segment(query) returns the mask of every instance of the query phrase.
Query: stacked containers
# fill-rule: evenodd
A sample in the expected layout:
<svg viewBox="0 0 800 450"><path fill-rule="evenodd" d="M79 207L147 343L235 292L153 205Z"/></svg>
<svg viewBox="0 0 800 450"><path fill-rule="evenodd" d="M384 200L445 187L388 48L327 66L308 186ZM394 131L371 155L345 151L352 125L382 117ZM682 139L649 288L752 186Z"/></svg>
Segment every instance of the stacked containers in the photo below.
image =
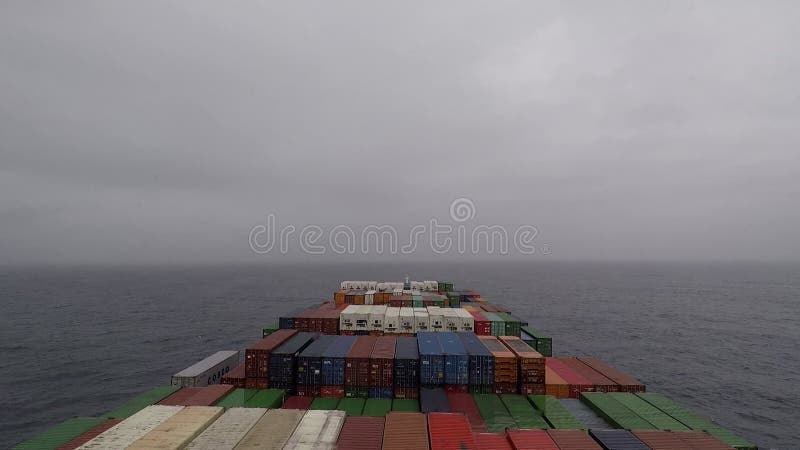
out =
<svg viewBox="0 0 800 450"><path fill-rule="evenodd" d="M567 429L557 430L547 430L547 432L550 437L561 450L602 450L602 448L590 437L586 431L580 430Z"/></svg>
<svg viewBox="0 0 800 450"><path fill-rule="evenodd" d="M387 309L387 305L378 305L370 308L368 321L368 328L371 334L383 334L384 330L384 322Z"/></svg>
<svg viewBox="0 0 800 450"><path fill-rule="evenodd" d="M465 416L461 414L443 413L430 413L428 416L428 426L431 449L436 450L477 450L477 445L470 424Z"/></svg>
<svg viewBox="0 0 800 450"><path fill-rule="evenodd" d="M153 405L145 408L134 414L125 420L81 446L81 450L123 449L126 448L179 412L185 408L181 406L175 406Z"/></svg>
<svg viewBox="0 0 800 450"><path fill-rule="evenodd" d="M422 413L439 412L450 412L449 400L447 392L440 388L420 388L420 409Z"/></svg>
<svg viewBox="0 0 800 450"><path fill-rule="evenodd" d="M297 426L304 414L304 411L291 409L272 409L267 411L235 448L238 450L279 450L283 448Z"/></svg>
<svg viewBox="0 0 800 450"><path fill-rule="evenodd" d="M246 371L245 364L240 364L234 368L222 377L220 384L228 384L232 385L237 388L246 388Z"/></svg>
<svg viewBox="0 0 800 450"><path fill-rule="evenodd" d="M470 313L473 317L474 323L474 328L475 334L480 335L492 335L491 322L483 314L482 312L476 311L470 311Z"/></svg>
<svg viewBox="0 0 800 450"><path fill-rule="evenodd" d="M246 387L251 389L255 388L264 389L268 387L269 367L269 357L271 352L297 333L295 329L282 329L260 340L245 350L245 363Z"/></svg>
<svg viewBox="0 0 800 450"><path fill-rule="evenodd" d="M461 319L453 308L443 308L441 310L444 320L444 324L443 331L456 332L460 330L461 326Z"/></svg>
<svg viewBox="0 0 800 450"><path fill-rule="evenodd" d="M340 433L337 445L337 450L375 450L381 448L383 440L385 417L353 417L347 416Z"/></svg>
<svg viewBox="0 0 800 450"><path fill-rule="evenodd" d="M597 413L617 428L628 429L656 429L655 426L615 399L611 396L603 393L589 392L581 393L581 400Z"/></svg>
<svg viewBox="0 0 800 450"><path fill-rule="evenodd" d="M524 395L538 395L546 393L545 386L545 358L518 337L510 336L505 336L500 339L517 357L518 363L518 376L519 392Z"/></svg>
<svg viewBox="0 0 800 450"><path fill-rule="evenodd" d="M516 423L512 418L505 406L497 395L489 394L473 394L473 398L478 408L488 431L494 433L502 433L508 428L513 429L518 428Z"/></svg>
<svg viewBox="0 0 800 450"><path fill-rule="evenodd" d="M545 430L517 430L508 432L508 437L511 442L514 449L517 450L559 450L559 448Z"/></svg>
<svg viewBox="0 0 800 450"><path fill-rule="evenodd" d="M543 415L552 428L559 429L581 429L585 428L583 424L574 417L555 397L548 395L532 395L527 398Z"/></svg>
<svg viewBox="0 0 800 450"><path fill-rule="evenodd" d="M370 369L368 381L369 388L369 397L374 398L392 398L394 391L394 362L397 340L397 336L382 336L377 338L375 345L370 356Z"/></svg>
<svg viewBox="0 0 800 450"><path fill-rule="evenodd" d="M595 370L580 361L576 358L559 358L559 361L589 381L596 392L619 392L619 385Z"/></svg>
<svg viewBox="0 0 800 450"><path fill-rule="evenodd" d="M400 331L399 325L400 317L400 307L387 307L384 322L384 333L391 334L399 333Z"/></svg>
<svg viewBox="0 0 800 450"><path fill-rule="evenodd" d="M509 393L516 393L518 380L518 365L516 355L512 352L495 337L491 336L480 336L479 338L493 356L494 362L494 392L498 394Z"/></svg>
<svg viewBox="0 0 800 450"><path fill-rule="evenodd" d="M552 357L552 338L544 334L540 331L532 327L528 326L521 327L521 331L529 335L535 343L533 346L539 353L546 357Z"/></svg>
<svg viewBox="0 0 800 450"><path fill-rule="evenodd" d="M325 352L336 340L338 336L328 335L321 335L319 338L299 353L297 360L296 379L296 394L302 396L319 396L322 383L321 377L322 367L322 358Z"/></svg>
<svg viewBox="0 0 800 450"><path fill-rule="evenodd" d="M172 448L177 449L182 448L198 435L224 412L224 408L209 406L189 406L172 416L127 447L132 450L150 450L158 448Z"/></svg>
<svg viewBox="0 0 800 450"><path fill-rule="evenodd" d="M515 394L504 394L500 396L502 402L517 425L521 429L548 429L549 425L541 415L541 413L535 410L525 397Z"/></svg>
<svg viewBox="0 0 800 450"><path fill-rule="evenodd" d="M177 373L172 376L171 383L174 386L186 387L193 386L205 386L219 383L222 377L239 364L239 352L234 350L227 351L219 351Z"/></svg>
<svg viewBox="0 0 800 450"><path fill-rule="evenodd" d="M520 337L520 324L519 320L513 317L507 312L497 312L496 315L501 318L504 322L504 331L503 335L508 336L513 336Z"/></svg>
<svg viewBox="0 0 800 450"><path fill-rule="evenodd" d="M469 358L469 391L475 393L492 393L494 381L494 360L492 354L474 333L458 333L458 336Z"/></svg>
<svg viewBox="0 0 800 450"><path fill-rule="evenodd" d="M434 306L427 307L429 319L429 330L435 332L444 331L444 318L442 308Z"/></svg>
<svg viewBox="0 0 800 450"><path fill-rule="evenodd" d="M556 358L548 357L545 362L546 363L546 367L568 384L569 388L569 398L578 398L581 392L590 392L595 390L589 381Z"/></svg>
<svg viewBox="0 0 800 450"><path fill-rule="evenodd" d="M500 317L496 313L487 311L482 314L490 323L492 336L501 336L505 335L506 331L506 325L505 320Z"/></svg>
<svg viewBox="0 0 800 450"><path fill-rule="evenodd" d="M359 306L354 305L350 305L340 312L339 323L340 333L351 333L355 331L356 323L356 314L359 310Z"/></svg>
<svg viewBox="0 0 800 450"><path fill-rule="evenodd" d="M228 409L213 423L207 428L185 448L195 450L210 450L233 449L268 410L264 408L241 408L237 407Z"/></svg>
<svg viewBox="0 0 800 450"><path fill-rule="evenodd" d="M419 332L417 336L420 364L420 382L422 386L438 386L444 384L444 376L445 360L443 352L436 333L432 332Z"/></svg>
<svg viewBox="0 0 800 450"><path fill-rule="evenodd" d="M466 416L470 423L471 427L474 432L487 432L486 426L475 403L473 398L470 394L460 393L448 393L447 396L451 412L462 414Z"/></svg>
<svg viewBox="0 0 800 450"><path fill-rule="evenodd" d="M558 398L570 398L570 385L549 366L546 363L545 368L545 386L546 394Z"/></svg>
<svg viewBox="0 0 800 450"><path fill-rule="evenodd" d="M444 332L437 335L441 348L445 358L444 381L448 389L457 392L468 392L467 388L469 381L469 357L460 340L457 333L451 332Z"/></svg>
<svg viewBox="0 0 800 450"><path fill-rule="evenodd" d="M474 333L474 319L470 312L459 308L454 310L461 320L459 331Z"/></svg>
<svg viewBox="0 0 800 450"><path fill-rule="evenodd" d="M281 345L272 351L269 356L269 387L279 389L283 389L290 394L295 394L295 376L297 364L297 356L319 336L317 333L305 332L299 332Z"/></svg>
<svg viewBox="0 0 800 450"><path fill-rule="evenodd" d="M595 358L577 358L582 362L619 385L619 390L622 392L630 392L632 393L645 392L645 386L639 381Z"/></svg>
<svg viewBox="0 0 800 450"><path fill-rule="evenodd" d="M399 318L399 332L402 334L408 334L410 335L416 333L414 312L413 308L408 307L404 307L400 309Z"/></svg>
<svg viewBox="0 0 800 450"><path fill-rule="evenodd" d="M378 338L374 336L359 336L352 347L345 360L345 397L354 397L367 398L369 394L370 357Z"/></svg>
<svg viewBox="0 0 800 450"><path fill-rule="evenodd" d="M415 449L423 450L429 448L429 444L426 415L419 413L391 412L386 416L383 440L382 450L406 450Z"/></svg>
<svg viewBox="0 0 800 450"><path fill-rule="evenodd" d="M603 449L610 450L651 450L647 446L627 430L611 430L605 429L601 430L591 429L588 433L601 445Z"/></svg>
<svg viewBox="0 0 800 450"><path fill-rule="evenodd" d="M343 411L335 411L311 410L305 414L296 428L283 448L286 450L305 449L317 449L321 450L334 449L339 436L340 431L345 419L345 415Z"/></svg>
<svg viewBox="0 0 800 450"><path fill-rule="evenodd" d="M339 398L344 397L345 393L344 389L345 381L345 360L347 356L357 339L355 336L339 336L324 352L322 358L321 382L320 395L323 397L335 397Z"/></svg>
<svg viewBox="0 0 800 450"><path fill-rule="evenodd" d="M123 419L108 419L86 431L74 438L56 448L56 450L74 450L98 436L113 427L122 422ZM13 448L20 450L29 449L33 446L29 440L26 446L21 444ZM58 441L68 438L70 434L59 436ZM86 422L85 425L78 427L75 431L77 432L85 426L89 425L90 422ZM88 418L73 418L71 422L78 424L74 421ZM51 443L54 445L58 442L49 442Z"/></svg>
<svg viewBox="0 0 800 450"><path fill-rule="evenodd" d="M415 399L419 397L419 353L417 339L416 337L401 337L397 339L394 364L394 397L401 399L407 398L411 399Z"/></svg>
<svg viewBox="0 0 800 450"><path fill-rule="evenodd" d="M430 330L429 319L429 315L427 309L423 308L418 308L413 308L415 321L415 332L424 332Z"/></svg>

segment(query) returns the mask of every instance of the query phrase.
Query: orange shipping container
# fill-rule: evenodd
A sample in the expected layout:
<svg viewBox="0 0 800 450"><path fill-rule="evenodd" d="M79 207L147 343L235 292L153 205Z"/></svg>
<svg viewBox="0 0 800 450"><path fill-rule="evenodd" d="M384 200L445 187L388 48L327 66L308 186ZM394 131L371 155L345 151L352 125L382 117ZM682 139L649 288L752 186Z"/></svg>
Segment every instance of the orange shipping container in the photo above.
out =
<svg viewBox="0 0 800 450"><path fill-rule="evenodd" d="M391 412L386 415L382 450L425 450L429 449L427 422L425 414L419 413L409 413Z"/></svg>

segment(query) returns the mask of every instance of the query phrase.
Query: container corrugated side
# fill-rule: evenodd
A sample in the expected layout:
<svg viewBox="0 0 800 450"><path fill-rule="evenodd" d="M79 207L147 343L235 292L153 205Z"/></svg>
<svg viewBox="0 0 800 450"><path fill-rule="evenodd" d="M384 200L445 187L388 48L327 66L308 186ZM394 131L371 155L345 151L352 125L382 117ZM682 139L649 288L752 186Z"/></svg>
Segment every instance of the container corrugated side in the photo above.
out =
<svg viewBox="0 0 800 450"><path fill-rule="evenodd" d="M627 430L604 430L590 429L589 432L592 437L606 450L651 450L637 438Z"/></svg>
<svg viewBox="0 0 800 450"><path fill-rule="evenodd" d="M508 428L513 429L518 428L516 423L511 416L505 406L497 395L491 394L473 394L473 398L477 406L489 432L496 433L502 433Z"/></svg>
<svg viewBox="0 0 800 450"><path fill-rule="evenodd" d="M603 450L597 442L590 437L587 431L581 430L552 429L547 431L548 434L561 450Z"/></svg>
<svg viewBox="0 0 800 450"><path fill-rule="evenodd" d="M680 450L693 449L677 435L680 433L675 433L652 430L638 430L632 432L636 438L646 445L652 450Z"/></svg>
<svg viewBox="0 0 800 450"><path fill-rule="evenodd" d="M291 394L295 394L296 382L295 375L297 367L297 356L317 338L320 334L312 332L300 332L290 338L278 347L271 351L269 355L269 387L273 388L284 389Z"/></svg>
<svg viewBox="0 0 800 450"><path fill-rule="evenodd" d="M421 332L417 334L418 348L420 359L420 381L423 386L427 385L430 386L444 384L444 375L445 359L436 332Z"/></svg>
<svg viewBox="0 0 800 450"><path fill-rule="evenodd" d="M345 377L345 359L356 341L356 336L338 336L334 343L324 352L322 359L321 384L324 386L343 386Z"/></svg>
<svg viewBox="0 0 800 450"><path fill-rule="evenodd" d="M445 356L445 384L454 385L468 385L469 381L469 357L456 332L442 332L437 335L442 351Z"/></svg>
<svg viewBox="0 0 800 450"><path fill-rule="evenodd" d="M81 450L98 450L125 449L137 440L185 408L183 406L151 405L130 416L123 421L80 447Z"/></svg>
<svg viewBox="0 0 800 450"><path fill-rule="evenodd" d="M525 397L514 394L501 394L500 398L514 421L516 422L518 428L523 429L548 429L549 425L536 409L528 401Z"/></svg>
<svg viewBox="0 0 800 450"><path fill-rule="evenodd" d="M267 409L263 408L245 408L235 407L227 410L215 421L190 443L186 448L197 450L232 450L261 418L266 413Z"/></svg>
<svg viewBox="0 0 800 450"><path fill-rule="evenodd" d="M632 393L627 393L618 392L607 394L620 403L648 422L652 424L659 430L684 431L690 430L684 424Z"/></svg>
<svg viewBox="0 0 800 450"><path fill-rule="evenodd" d="M645 392L645 385L638 380L595 358L577 358L582 362L605 376L620 385L620 390L626 392Z"/></svg>
<svg viewBox="0 0 800 450"><path fill-rule="evenodd" d="M146 407L157 403L175 392L180 388L176 386L164 386L157 387L136 396L117 408L103 415L109 418L127 418Z"/></svg>
<svg viewBox="0 0 800 450"><path fill-rule="evenodd" d="M474 433L475 438L478 450L514 450L505 434L483 433Z"/></svg>
<svg viewBox="0 0 800 450"><path fill-rule="evenodd" d="M477 446L468 420L464 415L456 413L430 413L428 416L428 425L430 444L431 450L477 450Z"/></svg>
<svg viewBox="0 0 800 450"><path fill-rule="evenodd" d="M392 412L420 412L420 407L419 400L415 399L394 399L392 402Z"/></svg>
<svg viewBox="0 0 800 450"><path fill-rule="evenodd" d="M385 417L346 417L345 421L340 433L337 445L337 450L376 450L381 448L383 439Z"/></svg>
<svg viewBox="0 0 800 450"><path fill-rule="evenodd" d="M510 430L506 433L515 450L559 450L559 448L545 430Z"/></svg>
<svg viewBox="0 0 800 450"><path fill-rule="evenodd" d="M705 432L699 431L693 431L689 432L675 432L685 444L686 446L690 446L694 449L711 450L729 450L733 448L717 438Z"/></svg>
<svg viewBox="0 0 800 450"><path fill-rule="evenodd" d="M258 390L256 393L246 400L244 406L250 408L254 407L257 408L279 408L284 402L284 398L286 394L284 390L275 389Z"/></svg>
<svg viewBox="0 0 800 450"><path fill-rule="evenodd" d="M256 378L266 378L269 374L269 356L270 352L278 347L297 333L297 330L291 329L282 329L264 338L249 346L245 351L245 362L246 376Z"/></svg>
<svg viewBox="0 0 800 450"><path fill-rule="evenodd" d="M219 351L188 367L173 375L171 381L171 385L184 387L191 386L205 386L219 383L222 377L228 373L234 368L239 365L239 352L234 350Z"/></svg>
<svg viewBox="0 0 800 450"><path fill-rule="evenodd" d="M366 400L364 406L362 414L365 416L384 417L392 408L392 400L388 398L371 398Z"/></svg>
<svg viewBox="0 0 800 450"><path fill-rule="evenodd" d="M469 421L473 432L487 432L486 426L483 420L472 396L472 395L465 393L448 393L448 400L451 411L465 415Z"/></svg>
<svg viewBox="0 0 800 450"><path fill-rule="evenodd" d="M338 398L326 397L319 397L313 399L313 401L309 407L310 410L334 410L338 407L339 400Z"/></svg>
<svg viewBox="0 0 800 450"><path fill-rule="evenodd" d="M102 418L91 418L79 417L67 420L26 441L20 443L13 449L30 450L48 448L55 448L70 441L96 426L100 425L105 420Z"/></svg>
<svg viewBox="0 0 800 450"><path fill-rule="evenodd" d="M591 393L587 392L581 394L580 400L612 424L617 428L628 429L656 429L655 426L608 395L603 393Z"/></svg>
<svg viewBox="0 0 800 450"><path fill-rule="evenodd" d="M235 389L217 402L216 402L214 406L219 406L228 408L235 407L244 407L247 401L259 391L251 389Z"/></svg>
<svg viewBox="0 0 800 450"><path fill-rule="evenodd" d="M287 441L294 431L303 416L305 412L300 410L288 409L272 409L267 411L255 425L250 430L234 449L239 450L282 450Z"/></svg>
<svg viewBox="0 0 800 450"><path fill-rule="evenodd" d="M547 395L529 395L528 399L543 415L552 428L559 429L585 429L586 427L563 406L555 397Z"/></svg>
<svg viewBox="0 0 800 450"><path fill-rule="evenodd" d="M558 358L558 360L588 380L594 388L594 391L599 392L619 392L620 386L616 383L580 361L576 358Z"/></svg>
<svg viewBox="0 0 800 450"><path fill-rule="evenodd" d="M201 433L224 412L224 408L211 406L188 406L171 417L140 438L125 450L144 450L163 449L178 450L182 448Z"/></svg>
<svg viewBox="0 0 800 450"><path fill-rule="evenodd" d="M363 412L364 407L366 400L362 398L344 398L339 401L336 409L339 410L345 411L348 416L361 416Z"/></svg>
<svg viewBox="0 0 800 450"><path fill-rule="evenodd" d="M83 433L77 437L62 445L56 448L56 450L73 450L88 442L119 423L125 419L106 419L105 421L93 427L89 430Z"/></svg>
<svg viewBox="0 0 800 450"><path fill-rule="evenodd" d="M595 428L599 429L610 428L614 427L580 400L568 398L570 399L558 399L559 403L568 411L580 422L584 425L582 428L587 429Z"/></svg>
<svg viewBox="0 0 800 450"><path fill-rule="evenodd" d="M382 450L409 450L413 449L425 450L429 448L429 442L426 415L419 413L410 413L390 412L386 417L384 432Z"/></svg>
<svg viewBox="0 0 800 450"><path fill-rule="evenodd" d="M420 388L420 402L421 412L425 413L436 412L450 412L450 408L447 393L446 391L440 388Z"/></svg>
<svg viewBox="0 0 800 450"><path fill-rule="evenodd" d="M325 449L334 448L336 442L346 414L342 411L333 411L309 410L303 417L285 445L283 450L310 449Z"/></svg>
<svg viewBox="0 0 800 450"><path fill-rule="evenodd" d="M494 359L492 355L475 333L458 333L458 336L469 358L469 384L473 386L491 386L494 382Z"/></svg>

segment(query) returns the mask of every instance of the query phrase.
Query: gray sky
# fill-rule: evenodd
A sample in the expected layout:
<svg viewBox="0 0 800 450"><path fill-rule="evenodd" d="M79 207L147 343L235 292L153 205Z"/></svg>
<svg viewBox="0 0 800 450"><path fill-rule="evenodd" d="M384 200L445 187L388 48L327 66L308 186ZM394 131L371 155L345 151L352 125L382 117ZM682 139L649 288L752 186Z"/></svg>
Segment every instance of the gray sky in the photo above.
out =
<svg viewBox="0 0 800 450"><path fill-rule="evenodd" d="M798 259L800 220L800 1L594 2L391 2L335 2L82 1L54 2L4 0L0 4L0 263L275 260L281 254L255 255L248 246L248 232L273 211L280 225L393 224L404 230L435 217L448 220L451 200L463 196L475 202L476 216L469 224L534 225L555 259Z"/></svg>

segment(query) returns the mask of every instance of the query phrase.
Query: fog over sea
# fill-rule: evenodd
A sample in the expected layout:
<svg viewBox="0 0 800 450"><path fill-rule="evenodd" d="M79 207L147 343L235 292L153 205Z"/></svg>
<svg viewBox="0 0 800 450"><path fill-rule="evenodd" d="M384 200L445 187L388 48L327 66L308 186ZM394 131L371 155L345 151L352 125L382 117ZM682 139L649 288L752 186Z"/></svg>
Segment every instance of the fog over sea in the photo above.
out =
<svg viewBox="0 0 800 450"><path fill-rule="evenodd" d="M462 263L400 262L396 263L333 263L196 266L64 267L0 268L0 294L4 307L0 319L0 390L4 395L0 412L0 448L6 448L72 416L94 416L104 413L144 390L169 383L170 375L217 350L241 349L260 337L261 329L292 308L329 298L343 279L401 280L407 273L412 279L445 279L454 281L457 288L472 288L491 301L509 306L532 325L552 336L556 356L595 356L646 382L648 391L659 392L707 416L749 440L767 448L800 449L799 369L800 361L800 264L487 262Z"/></svg>

